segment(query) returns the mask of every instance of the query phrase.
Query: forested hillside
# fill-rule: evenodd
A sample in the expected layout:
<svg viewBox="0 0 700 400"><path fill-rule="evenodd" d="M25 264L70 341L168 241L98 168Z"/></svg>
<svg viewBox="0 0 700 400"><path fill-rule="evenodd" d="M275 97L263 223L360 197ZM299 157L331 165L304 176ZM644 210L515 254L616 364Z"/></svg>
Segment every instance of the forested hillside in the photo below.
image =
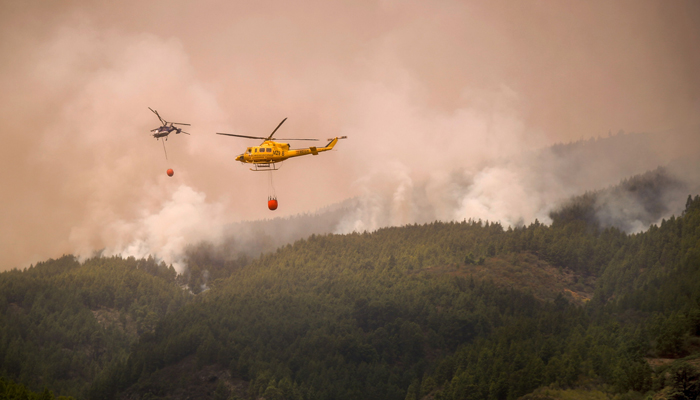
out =
<svg viewBox="0 0 700 400"><path fill-rule="evenodd" d="M613 228L600 229L575 216L588 215L580 199L557 215L551 228L536 223L526 227L505 230L498 224L467 222L383 229L371 234L314 236L265 256L236 273L164 323L136 349L117 375L123 380L107 387L125 387L143 378L144 369L153 371L195 354L200 363L227 365L232 374L251 382L247 395L253 398L420 398L431 393L436 398L455 399L516 398L546 384L574 387L588 381L615 393L657 391L674 382L656 375L645 358L654 356L681 357L696 350L700 288L691 281L679 288L668 288L672 307L655 314L643 304L664 301L653 291L640 293L633 280L613 278L623 271L628 273L630 260L656 278L658 288L676 283L680 273L690 279L700 266L694 258L700 247L700 199L689 199L685 214L645 233L628 236ZM470 265L525 251L563 268L572 268L580 278L601 273L595 299L582 308L560 296L552 302L540 301L523 288L504 288L497 283L469 278ZM624 280L631 285L615 287L616 298L604 297L608 287ZM434 266L455 265L454 273L431 273ZM638 243L659 241L657 245L646 249ZM634 305L627 304L629 296L638 296ZM156 394L167 394L167 389L161 386Z"/></svg>
<svg viewBox="0 0 700 400"><path fill-rule="evenodd" d="M73 256L65 256L57 260L48 260L24 271L11 271L0 274L0 351L0 372L10 379L21 382L38 391L46 387L59 394L85 398L89 385L106 366L128 356L130 346L142 333L151 331L164 315L174 312L184 305L188 296L175 282L175 271L151 259L141 260L114 258L94 258L80 264Z"/></svg>
<svg viewBox="0 0 700 400"><path fill-rule="evenodd" d="M0 274L0 370L3 376L39 392L47 388L59 394L98 399L126 398L377 399L514 399L527 395L531 400L604 395L631 399L654 393L663 398L695 398L700 393L697 368L700 350L700 197L687 197L685 211L641 233L628 234L598 217L611 191L624 192L628 198L653 199L654 189L669 183L661 170L623 182L619 187L578 197L551 215L554 223L505 228L497 223L473 220L380 229L371 233L314 235L253 259L225 256L206 244L191 248L188 256L192 271L212 271L213 278L196 292L182 288L194 281L151 259L94 258L80 263L70 256L41 263L27 270Z"/></svg>

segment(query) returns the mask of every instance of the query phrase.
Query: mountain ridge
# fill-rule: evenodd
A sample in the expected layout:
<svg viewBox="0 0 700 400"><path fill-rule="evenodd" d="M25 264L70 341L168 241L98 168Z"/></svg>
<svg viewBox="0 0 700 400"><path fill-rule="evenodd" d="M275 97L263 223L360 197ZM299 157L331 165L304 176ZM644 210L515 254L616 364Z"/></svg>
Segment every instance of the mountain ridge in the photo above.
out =
<svg viewBox="0 0 700 400"><path fill-rule="evenodd" d="M659 393L674 388L675 381L663 377L683 373L697 381L694 364L681 361L697 352L700 335L700 294L691 283L700 279L700 197L687 197L685 211L641 233L627 234L613 226L603 226L595 217L597 197L616 192L648 194L668 189L669 178L659 169L624 182L619 186L577 197L552 214L552 223L510 227L487 221L436 222L347 234L315 234L252 259L204 244L192 248L190 261L212 278L202 286L190 276L176 275L172 267L151 258L143 260L95 257L80 263L72 255L44 262L25 270L0 273L0 374L39 390L44 383L57 392L81 398L167 398L194 390L215 397L315 399L394 398L516 398L548 385L576 389L588 382L605 393ZM208 377L183 388L183 375L163 373L173 368L188 371L210 371ZM646 360L669 356L678 362L653 366Z"/></svg>

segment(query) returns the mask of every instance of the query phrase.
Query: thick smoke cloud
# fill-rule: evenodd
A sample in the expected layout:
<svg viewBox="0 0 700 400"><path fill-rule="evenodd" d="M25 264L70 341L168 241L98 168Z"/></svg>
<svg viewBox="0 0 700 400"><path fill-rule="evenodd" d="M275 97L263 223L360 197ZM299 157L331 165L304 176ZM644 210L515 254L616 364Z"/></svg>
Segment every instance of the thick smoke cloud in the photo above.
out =
<svg viewBox="0 0 700 400"><path fill-rule="evenodd" d="M239 222L309 213L351 198L347 211L335 212L332 224L317 222L326 232L345 232L436 220L489 219L513 225L548 219L548 213L567 197L614 184L622 178L664 165L698 148L696 128L700 121L700 81L695 71L700 70L700 6L693 2L576 2L536 3L439 1L435 2L260 2L253 4L172 1L97 3L74 1L55 3L31 2L0 3L0 119L3 123L0 151L0 271L64 254L154 254L182 269L182 246L204 240L216 242L233 233L243 244L256 225ZM256 136L268 134L283 117L290 117L279 133L287 137L350 136L333 152L288 162L272 178L281 209L271 215L264 204L272 189L266 174L252 173L232 159L252 142L213 135L216 131ZM604 139L596 151L571 151L550 145L601 136L620 130L659 133L648 140ZM178 135L167 140L168 161L161 146L147 132L159 124L149 106L169 120L192 123L192 136ZM169 166L176 171L172 179L164 175Z"/></svg>
<svg viewBox="0 0 700 400"><path fill-rule="evenodd" d="M104 236L103 242L111 244L100 253L107 256L120 254L124 257L146 258L154 253L170 263L180 272L184 269L185 265L182 259L183 249L189 244L204 241L219 245L225 229L222 221L223 211L219 204L206 203L206 196L200 192L196 192L189 187L182 185L172 195L171 199L162 203L156 212L144 215L131 221L116 220L101 228L100 234ZM85 236L94 232L84 228L73 230L70 240L77 244L90 243ZM91 247L78 249L78 254L91 254Z"/></svg>
<svg viewBox="0 0 700 400"><path fill-rule="evenodd" d="M598 217L603 226L616 226L628 232L637 232L673 214L679 215L682 211L688 194L700 192L700 126L686 131L666 132L662 134L620 134L525 152L498 159L492 159L473 168L464 167L418 180L410 179L415 175L396 170L390 171L384 179L377 178L373 186L365 182L365 187L374 187L360 197L353 211L349 211L335 229L336 233L371 230L386 226L429 222L437 219L445 221L453 220L478 219L501 222L505 226L518 226L531 223L536 219L545 223L551 223L550 213L556 210L571 197L617 185L627 178L653 170L660 166L665 167L663 183L652 188L643 196L638 193L628 193L623 190L606 191L599 196Z"/></svg>

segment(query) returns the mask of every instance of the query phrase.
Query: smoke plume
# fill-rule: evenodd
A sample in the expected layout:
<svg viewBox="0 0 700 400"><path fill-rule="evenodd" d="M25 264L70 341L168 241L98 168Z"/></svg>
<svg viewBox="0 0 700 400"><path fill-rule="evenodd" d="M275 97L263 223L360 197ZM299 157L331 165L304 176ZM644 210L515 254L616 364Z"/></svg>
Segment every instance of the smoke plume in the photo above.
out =
<svg viewBox="0 0 700 400"><path fill-rule="evenodd" d="M184 246L203 241L223 243L231 237L252 250L259 231L273 243L284 243L314 231L342 233L437 220L487 219L513 225L548 220L549 212L568 197L610 186L629 176L665 165L679 182L696 182L693 167L673 169L674 161L697 157L700 95L700 5L695 2L572 2L538 3L437 1L272 2L240 3L166 1L93 3L78 0L56 3L33 1L0 3L0 136L0 271L68 253L91 254L155 255L182 270ZM215 131L265 137L286 116L278 137L324 139L347 134L334 151L288 161L271 177L235 163L234 157L256 141L217 136ZM163 148L148 132L161 124L147 107L156 109L166 120L193 124L186 135L171 135ZM273 213L266 209L267 196L275 194L281 207ZM318 216L331 207L328 221ZM169 167L176 172L171 179L164 174ZM612 134L621 130L647 133Z"/></svg>

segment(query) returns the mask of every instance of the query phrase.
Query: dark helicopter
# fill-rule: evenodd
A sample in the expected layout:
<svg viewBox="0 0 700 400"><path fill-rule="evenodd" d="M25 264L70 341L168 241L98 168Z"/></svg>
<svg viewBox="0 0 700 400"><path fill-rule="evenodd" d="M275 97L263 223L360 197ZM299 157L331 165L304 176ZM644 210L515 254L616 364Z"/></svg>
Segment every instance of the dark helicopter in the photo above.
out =
<svg viewBox="0 0 700 400"><path fill-rule="evenodd" d="M189 135L189 133L182 130L182 128L176 127L173 125L181 125L190 126L190 124L183 123L169 122L165 120L159 115L157 111L152 109L148 107L159 119L163 125L157 128L151 130L154 138L159 139L164 137L167 141L167 137L170 133L175 132L176 134L183 133Z"/></svg>

